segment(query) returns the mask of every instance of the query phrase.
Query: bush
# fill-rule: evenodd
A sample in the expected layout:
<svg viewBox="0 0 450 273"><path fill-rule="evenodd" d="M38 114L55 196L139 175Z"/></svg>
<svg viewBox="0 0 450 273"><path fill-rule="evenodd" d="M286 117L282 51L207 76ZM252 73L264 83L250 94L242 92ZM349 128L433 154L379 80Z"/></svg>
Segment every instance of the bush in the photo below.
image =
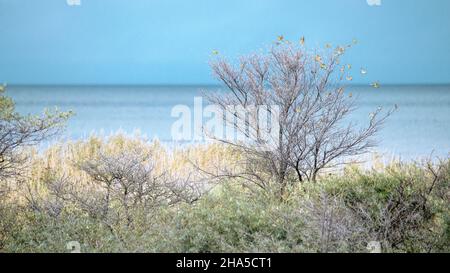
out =
<svg viewBox="0 0 450 273"><path fill-rule="evenodd" d="M321 178L314 183L305 183L286 188L286 195L281 199L270 191L247 188L237 178L211 182L194 170L191 160L212 171L238 156L231 150L218 146L191 147L184 150L167 151L157 143L150 143L140 139L119 135L106 139L93 137L89 140L75 143L56 144L47 151L30 155L29 178L0 202L0 252L67 252L66 244L71 241L79 241L82 252L367 252L366 246L371 241L381 241L383 252L450 252L450 210L449 206L450 160L433 164L407 164L395 163L378 170L364 170L353 167L346 168L343 173ZM192 185L201 187L201 194L195 198L178 199L180 189L189 191ZM104 181L111 181L113 188L107 214L102 214L105 200ZM181 177L190 182L173 191L174 177ZM141 201L148 199L149 206L142 206ZM147 189L143 195L139 190L141 186Z"/></svg>
<svg viewBox="0 0 450 273"><path fill-rule="evenodd" d="M417 252L449 251L449 215L450 210L449 201L450 165L448 160L434 165L428 162L425 166L413 163L408 165L400 163L393 164L382 171L361 172L360 170L348 170L344 176L324 182L324 187L335 196L340 196L345 203L364 226L370 239L382 242L386 251Z"/></svg>

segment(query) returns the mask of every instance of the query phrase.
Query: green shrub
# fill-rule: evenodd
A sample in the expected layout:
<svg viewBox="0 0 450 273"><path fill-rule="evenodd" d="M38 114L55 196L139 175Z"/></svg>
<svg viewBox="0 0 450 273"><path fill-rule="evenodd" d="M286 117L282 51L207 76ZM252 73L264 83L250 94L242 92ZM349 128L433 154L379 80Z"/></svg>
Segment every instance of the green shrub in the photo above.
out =
<svg viewBox="0 0 450 273"><path fill-rule="evenodd" d="M435 165L403 164L399 163L389 166L382 171L375 171L363 172L359 170L349 170L342 176L330 180L322 181L323 187L330 193L343 199L345 203L363 223L371 240L382 241L385 251L418 252L449 251L450 243L448 232L449 226L448 218L450 213L449 200L450 166L448 161Z"/></svg>
<svg viewBox="0 0 450 273"><path fill-rule="evenodd" d="M17 188L0 201L0 252L69 252L67 242L78 241L83 252L367 252L367 244L373 240L381 242L383 252L450 252L450 160L434 164L404 164L396 163L378 170L363 170L355 168L346 168L342 174L334 174L313 183L306 182L287 188L283 198L267 189L259 191L247 188L236 180L215 181L214 187L197 198L184 201L173 198L173 192L167 196L166 187L158 188L164 191L164 202L147 202L152 206L143 206L138 202L154 195L139 195L140 190L119 194L131 181L141 186L140 163L124 172L122 168L125 164L111 165L115 168L97 167L105 178L112 172L119 185L114 188L118 193L109 200L106 214L99 210L97 204L105 204L105 193L95 186L97 172L82 172L78 168L85 158L97 164L95 152L77 153L73 151L91 150L81 144L65 153L63 149L49 152L47 160L37 157L32 164L31 179L16 184ZM123 154L123 148L113 145L115 158ZM131 143L124 138L119 138L121 143ZM77 158L76 164L70 163L72 158ZM140 142L136 144L146 148L145 143ZM131 197L123 202L121 196ZM160 184L151 183L145 185L151 186Z"/></svg>

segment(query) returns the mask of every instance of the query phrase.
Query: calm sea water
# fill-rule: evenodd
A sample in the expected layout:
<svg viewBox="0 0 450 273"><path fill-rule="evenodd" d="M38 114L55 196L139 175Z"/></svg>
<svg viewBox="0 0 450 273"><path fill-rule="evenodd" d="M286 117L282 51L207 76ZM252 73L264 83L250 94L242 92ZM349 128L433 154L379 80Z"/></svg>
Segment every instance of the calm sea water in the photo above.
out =
<svg viewBox="0 0 450 273"><path fill-rule="evenodd" d="M195 96L201 96L202 92L218 91L219 87L191 86L147 86L143 87L127 86L112 87L108 86L9 86L7 94L15 99L19 113L40 113L43 108L56 107L62 110L73 110L76 114L69 122L63 138L68 139L77 139L84 138L93 133L109 134L120 130L130 133L139 130L150 138L156 137L165 142L171 142L171 125L178 119L171 116L171 111L174 106L180 104L193 106ZM434 155L444 157L448 157L450 150L450 86L384 86L379 89L361 87L352 87L347 91L358 97L358 108L350 118L356 122L367 122L369 113L379 107L389 108L396 104L400 107L390 118L378 136L379 144L377 148L379 152L406 158Z"/></svg>

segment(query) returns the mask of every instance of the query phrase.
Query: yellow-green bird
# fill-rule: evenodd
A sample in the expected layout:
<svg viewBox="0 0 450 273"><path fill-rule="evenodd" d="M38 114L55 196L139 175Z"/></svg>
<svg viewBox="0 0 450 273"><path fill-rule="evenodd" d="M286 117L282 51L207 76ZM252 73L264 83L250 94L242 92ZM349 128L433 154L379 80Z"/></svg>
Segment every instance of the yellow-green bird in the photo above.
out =
<svg viewBox="0 0 450 273"><path fill-rule="evenodd" d="M315 61L321 63L322 61L322 57L320 55L316 55L315 57Z"/></svg>
<svg viewBox="0 0 450 273"><path fill-rule="evenodd" d="M284 40L284 36L283 35L279 35L277 38L278 41L283 41Z"/></svg>
<svg viewBox="0 0 450 273"><path fill-rule="evenodd" d="M303 35L300 39L300 44L303 45L305 44L305 38Z"/></svg>
<svg viewBox="0 0 450 273"><path fill-rule="evenodd" d="M375 82L370 85L375 88L380 88L380 86L379 82Z"/></svg>
<svg viewBox="0 0 450 273"><path fill-rule="evenodd" d="M345 48L341 47L338 47L336 50L336 51L338 54L342 54L345 53Z"/></svg>
<svg viewBox="0 0 450 273"><path fill-rule="evenodd" d="M218 55L219 53L219 51L217 50L213 50L212 53L214 55Z"/></svg>

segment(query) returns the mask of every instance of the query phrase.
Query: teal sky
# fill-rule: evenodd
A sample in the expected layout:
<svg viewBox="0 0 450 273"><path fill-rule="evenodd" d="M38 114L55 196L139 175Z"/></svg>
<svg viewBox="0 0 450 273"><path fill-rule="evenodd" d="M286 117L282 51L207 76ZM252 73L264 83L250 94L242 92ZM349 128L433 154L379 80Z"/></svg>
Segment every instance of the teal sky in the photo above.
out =
<svg viewBox="0 0 450 273"><path fill-rule="evenodd" d="M351 42L355 38L360 42L348 53L348 60L355 68L366 67L369 73L364 78L355 74L355 82L362 83L378 80L385 84L417 84L450 83L450 0L381 0L381 6L369 6L365 0L98 0L81 0L81 6L69 6L65 0L0 0L0 81L12 84L210 84L215 82L211 75L208 65L212 50L218 49L222 55L236 57L268 46L281 34L294 41L305 35L309 47L322 46L326 43L338 44Z"/></svg>

